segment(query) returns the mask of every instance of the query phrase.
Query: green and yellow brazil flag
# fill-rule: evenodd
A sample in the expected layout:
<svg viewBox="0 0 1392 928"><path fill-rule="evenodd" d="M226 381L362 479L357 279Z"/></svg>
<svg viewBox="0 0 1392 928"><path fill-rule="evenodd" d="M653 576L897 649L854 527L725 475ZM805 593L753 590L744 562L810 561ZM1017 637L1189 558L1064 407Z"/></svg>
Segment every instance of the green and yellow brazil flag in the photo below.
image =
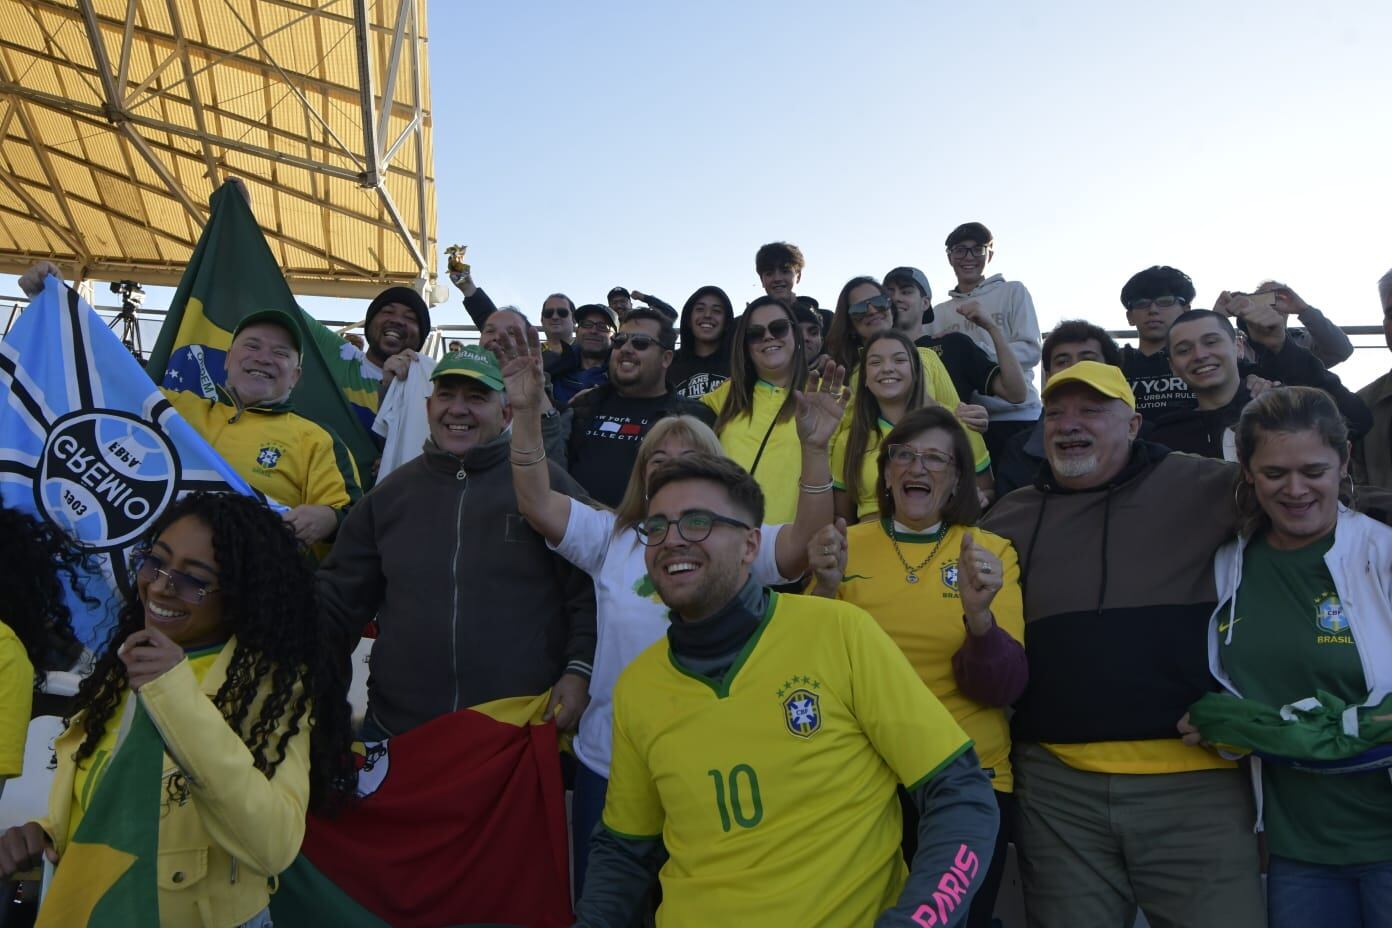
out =
<svg viewBox="0 0 1392 928"><path fill-rule="evenodd" d="M212 399L225 378L225 357L238 322L250 313L267 308L281 309L301 321L303 336L302 376L291 397L295 411L337 434L353 456L366 490L379 451L369 429L377 408L377 381L364 375L358 350L299 308L244 197L233 184L224 184L210 198L211 214L175 294L146 368L154 380L165 388L195 392Z"/></svg>

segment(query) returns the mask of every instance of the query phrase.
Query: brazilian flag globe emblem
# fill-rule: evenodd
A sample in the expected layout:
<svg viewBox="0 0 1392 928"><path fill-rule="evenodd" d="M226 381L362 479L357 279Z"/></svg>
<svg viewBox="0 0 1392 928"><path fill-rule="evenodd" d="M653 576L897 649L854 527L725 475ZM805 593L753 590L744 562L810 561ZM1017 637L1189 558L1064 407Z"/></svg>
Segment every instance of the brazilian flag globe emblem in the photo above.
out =
<svg viewBox="0 0 1392 928"><path fill-rule="evenodd" d="M164 752L162 740L137 696L131 727L97 786L88 809L60 861L35 925L39 928L134 928L158 921L157 853Z"/></svg>

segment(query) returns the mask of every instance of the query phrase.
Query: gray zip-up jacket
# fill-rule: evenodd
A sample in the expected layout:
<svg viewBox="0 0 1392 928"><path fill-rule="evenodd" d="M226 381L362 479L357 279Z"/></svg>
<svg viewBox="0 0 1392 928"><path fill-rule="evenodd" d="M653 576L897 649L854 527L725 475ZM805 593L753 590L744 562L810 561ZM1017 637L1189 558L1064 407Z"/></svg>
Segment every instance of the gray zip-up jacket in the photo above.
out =
<svg viewBox="0 0 1392 928"><path fill-rule="evenodd" d="M589 677L595 644L595 601L591 578L554 553L518 513L508 459L508 434L456 457L427 441L423 454L392 472L350 511L318 575L316 586L327 638L347 656L371 620L377 619L378 635L370 661L368 717L389 734L399 734L447 713L501 698L540 694L567 671ZM554 461L547 461L552 488L581 499L584 491Z"/></svg>

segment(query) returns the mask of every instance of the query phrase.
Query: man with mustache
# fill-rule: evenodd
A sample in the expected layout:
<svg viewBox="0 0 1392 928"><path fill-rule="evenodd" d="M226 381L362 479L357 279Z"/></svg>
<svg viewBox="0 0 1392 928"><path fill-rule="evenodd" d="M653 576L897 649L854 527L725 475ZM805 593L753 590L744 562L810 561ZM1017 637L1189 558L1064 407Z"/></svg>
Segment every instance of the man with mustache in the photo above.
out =
<svg viewBox="0 0 1392 928"><path fill-rule="evenodd" d="M1218 599L1211 560L1238 527L1233 491L1236 465L1183 454L1137 439L1141 423L1134 395L1120 367L1084 359L1051 374L1043 390L1045 463L1034 483L1001 499L980 525L1011 540L1020 558L1030 681L1011 721L1018 818L1016 839L1027 908L1033 928L1131 924L1139 907L1155 928L1261 928L1265 921L1253 805L1246 773L1210 749L1184 744L1175 725L1194 701L1214 686L1208 670L1207 624Z"/></svg>

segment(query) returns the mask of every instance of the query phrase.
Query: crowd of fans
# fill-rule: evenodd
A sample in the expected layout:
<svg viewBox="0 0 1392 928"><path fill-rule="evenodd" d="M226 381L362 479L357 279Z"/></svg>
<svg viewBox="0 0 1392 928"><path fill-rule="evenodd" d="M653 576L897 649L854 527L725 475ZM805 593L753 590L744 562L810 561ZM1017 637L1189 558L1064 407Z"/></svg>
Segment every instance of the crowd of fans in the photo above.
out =
<svg viewBox="0 0 1392 928"><path fill-rule="evenodd" d="M308 809L330 808L354 794L349 741L384 742L452 712L503 698L550 692L546 716L573 733L573 891L578 925L628 928L657 907L658 924L990 926L1010 842L1016 848L1030 926L1129 925L1140 909L1154 926L1392 925L1392 749L1392 548L1392 373L1353 394L1330 370L1353 352L1347 337L1290 287L1272 280L1199 309L1192 280L1174 267L1151 266L1117 283L1138 344L1120 350L1096 317L1041 330L1028 288L987 270L995 256L992 232L970 221L943 243L955 283L938 304L922 268L847 280L829 311L799 289L805 257L788 242L763 245L753 263L766 294L737 312L723 288L703 285L681 307L616 286L601 304L548 295L535 325L519 307L497 307L464 266L451 274L482 337L432 363L422 355L429 308L408 288L389 289L367 310L365 362L386 395L416 377L425 396L391 413L420 421L422 452L376 480L355 470L333 433L290 410L301 350L299 327L273 310L238 325L219 398L169 398L252 485L290 508L282 517L248 498L199 493L174 505L152 528L132 563L139 581L57 744L51 814L0 835L0 879L64 854L139 698L171 756L160 837L207 858L202 884L159 893L163 924L267 925L268 881L291 863ZM75 555L44 525L4 510L7 572L0 584L0 778L18 774L30 697L43 669L72 663L71 632L59 592L75 575ZM368 629L374 633L365 721L349 731L347 658ZM1376 285L1392 350L1392 271ZM284 447L285 465L263 458L268 435Z"/></svg>

